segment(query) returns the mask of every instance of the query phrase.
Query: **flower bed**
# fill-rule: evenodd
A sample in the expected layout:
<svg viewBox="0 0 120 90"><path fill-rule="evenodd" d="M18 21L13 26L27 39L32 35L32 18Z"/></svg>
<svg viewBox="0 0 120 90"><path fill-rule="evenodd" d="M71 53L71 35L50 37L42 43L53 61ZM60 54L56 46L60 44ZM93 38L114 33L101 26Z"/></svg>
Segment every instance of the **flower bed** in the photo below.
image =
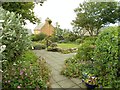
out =
<svg viewBox="0 0 120 90"><path fill-rule="evenodd" d="M7 61L3 63L3 80L2 85L3 83L3 88L37 88L35 87L40 88L45 88L49 87L47 85L48 81L49 83L50 71L46 65L46 63L44 59L39 59L35 56L33 52L29 51L25 52L21 57L20 56L16 62L12 63L9 62L9 64Z"/></svg>

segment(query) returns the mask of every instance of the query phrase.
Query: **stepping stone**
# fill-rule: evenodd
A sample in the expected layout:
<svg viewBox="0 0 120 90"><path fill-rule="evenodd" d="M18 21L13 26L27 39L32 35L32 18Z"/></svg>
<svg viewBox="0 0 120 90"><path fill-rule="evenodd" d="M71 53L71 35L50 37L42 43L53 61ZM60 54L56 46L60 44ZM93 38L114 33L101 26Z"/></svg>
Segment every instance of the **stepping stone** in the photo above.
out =
<svg viewBox="0 0 120 90"><path fill-rule="evenodd" d="M79 84L83 82L78 78L71 78L71 80L75 83L79 85Z"/></svg>
<svg viewBox="0 0 120 90"><path fill-rule="evenodd" d="M76 85L69 79L65 79L67 80L64 80L57 83L63 88L71 88Z"/></svg>
<svg viewBox="0 0 120 90"><path fill-rule="evenodd" d="M58 75L60 75L60 72L56 70L53 70L52 68L52 72L51 72L53 76Z"/></svg>
<svg viewBox="0 0 120 90"><path fill-rule="evenodd" d="M50 82L51 84L55 84L56 83L54 79L52 78L51 77Z"/></svg>
<svg viewBox="0 0 120 90"><path fill-rule="evenodd" d="M67 79L65 76L61 75L52 75L53 79L57 82L62 81Z"/></svg>
<svg viewBox="0 0 120 90"><path fill-rule="evenodd" d="M54 88L62 88L56 83L54 84L52 84L51 87Z"/></svg>

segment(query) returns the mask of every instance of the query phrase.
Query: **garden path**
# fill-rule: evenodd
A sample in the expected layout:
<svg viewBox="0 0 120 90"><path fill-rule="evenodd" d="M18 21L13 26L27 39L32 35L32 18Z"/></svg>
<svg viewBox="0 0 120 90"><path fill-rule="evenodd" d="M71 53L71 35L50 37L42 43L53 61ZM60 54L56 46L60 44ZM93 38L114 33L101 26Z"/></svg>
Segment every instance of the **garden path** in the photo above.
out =
<svg viewBox="0 0 120 90"><path fill-rule="evenodd" d="M45 58L45 59L52 71L51 82L51 87L54 88L60 88L65 90L66 89L68 90L72 88L79 88L77 89L82 90L83 87L84 89L84 85L82 84L80 79L74 78L68 78L60 74L60 72L62 68L64 65L64 60L68 58L73 56L74 55L76 54L74 53L67 54L63 54L56 52L49 52L45 50L33 50L35 54L39 57L40 56L44 58Z"/></svg>

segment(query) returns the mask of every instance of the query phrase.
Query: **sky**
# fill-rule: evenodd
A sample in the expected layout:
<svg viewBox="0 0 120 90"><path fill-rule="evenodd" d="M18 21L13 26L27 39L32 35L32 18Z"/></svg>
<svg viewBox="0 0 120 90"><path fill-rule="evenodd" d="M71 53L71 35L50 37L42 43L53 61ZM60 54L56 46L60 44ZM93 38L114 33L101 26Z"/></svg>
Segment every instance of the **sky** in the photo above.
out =
<svg viewBox="0 0 120 90"><path fill-rule="evenodd" d="M42 6L39 5L35 5L34 11L35 13L35 17L36 15L39 19L40 17L41 22L44 23L46 18L48 17L52 20L52 24L54 27L57 21L60 26L60 28L64 29L68 29L72 30L72 26L71 24L72 20L74 20L76 16L75 11L74 13L74 9L78 7L80 2L81 3L85 0L48 0L44 2ZM33 33L33 30L33 29L37 26L33 24L28 21L27 22L26 28L31 29Z"/></svg>

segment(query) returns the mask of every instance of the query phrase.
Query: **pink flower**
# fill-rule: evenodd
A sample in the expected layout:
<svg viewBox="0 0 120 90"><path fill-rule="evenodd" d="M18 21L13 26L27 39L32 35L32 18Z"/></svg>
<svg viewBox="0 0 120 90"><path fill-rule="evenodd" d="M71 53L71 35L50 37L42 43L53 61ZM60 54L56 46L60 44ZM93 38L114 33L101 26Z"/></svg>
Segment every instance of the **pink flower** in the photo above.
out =
<svg viewBox="0 0 120 90"><path fill-rule="evenodd" d="M23 73L23 71L20 71L20 75L24 74Z"/></svg>
<svg viewBox="0 0 120 90"><path fill-rule="evenodd" d="M22 88L19 86L17 86L17 88Z"/></svg>

